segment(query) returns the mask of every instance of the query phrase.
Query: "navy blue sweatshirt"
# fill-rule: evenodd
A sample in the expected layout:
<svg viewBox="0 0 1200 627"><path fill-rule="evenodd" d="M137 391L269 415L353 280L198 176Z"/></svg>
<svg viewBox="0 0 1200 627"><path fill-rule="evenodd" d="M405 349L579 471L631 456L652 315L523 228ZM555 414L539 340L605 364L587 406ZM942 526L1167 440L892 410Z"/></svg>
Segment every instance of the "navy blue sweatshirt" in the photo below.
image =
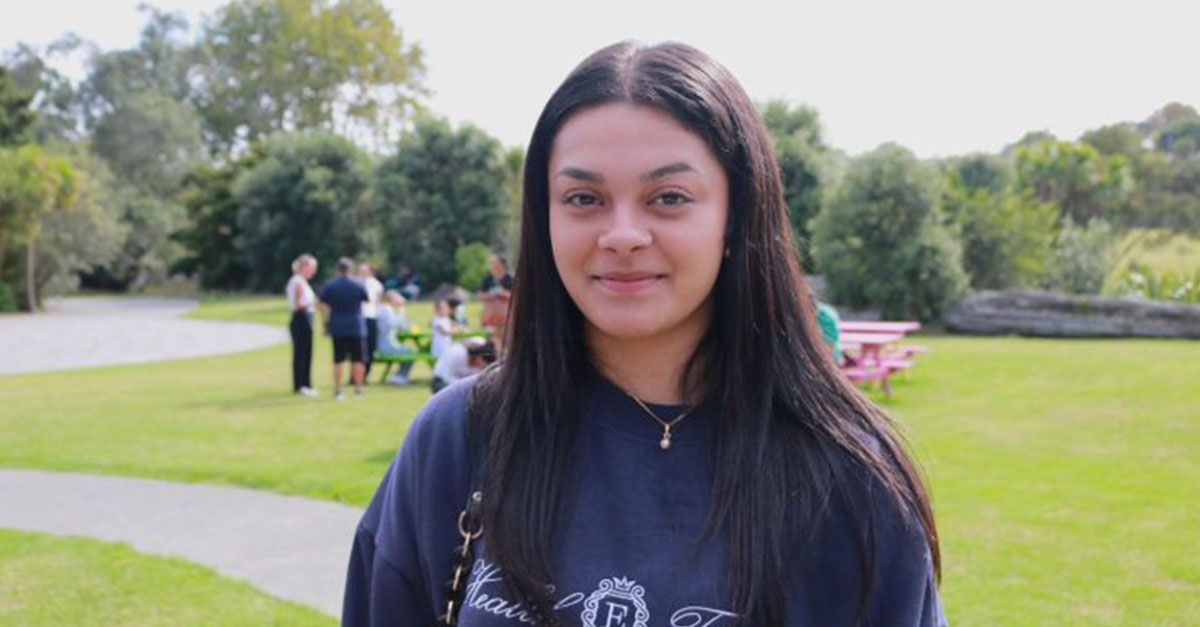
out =
<svg viewBox="0 0 1200 627"><path fill-rule="evenodd" d="M558 615L566 625L593 627L731 627L736 623L727 576L727 537L719 533L701 544L714 480L711 445L715 413L701 409L675 426L670 450L659 449L663 429L618 388L599 378L586 395L574 498L568 511L566 529L553 561ZM343 626L426 626L445 609L445 585L452 573L451 552L458 546L457 519L469 492L465 405L473 377L454 384L433 397L415 419L404 442L361 521L352 550L342 622ZM849 498L874 512L874 588L868 603L865 624L874 626L935 627L945 624L927 548L918 524L910 524L877 485L863 481L862 493ZM833 498L814 529L813 541L791 552L785 588L788 626L852 626L859 606L861 552L846 508ZM533 621L503 583L504 571L488 559L486 546L479 542L459 622L462 627L513 627ZM662 417L677 416L678 408L651 406Z"/></svg>

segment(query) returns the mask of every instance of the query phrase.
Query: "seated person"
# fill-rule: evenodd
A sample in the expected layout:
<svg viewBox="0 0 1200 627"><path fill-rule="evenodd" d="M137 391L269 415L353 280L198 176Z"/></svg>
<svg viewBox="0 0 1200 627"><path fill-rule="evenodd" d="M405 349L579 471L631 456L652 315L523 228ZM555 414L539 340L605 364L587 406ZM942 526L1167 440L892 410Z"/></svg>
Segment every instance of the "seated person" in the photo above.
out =
<svg viewBox="0 0 1200 627"><path fill-rule="evenodd" d="M403 354L415 353L416 349L397 339L397 333L406 331L411 327L405 316L405 299L400 293L394 290L388 290L384 295L377 312L378 338L377 355L384 357L393 357ZM408 375L413 365L414 361L405 361L398 364L397 371L388 378L386 382L397 385L404 385L408 383Z"/></svg>
<svg viewBox="0 0 1200 627"><path fill-rule="evenodd" d="M471 337L459 342L453 342L447 347L437 361L434 368L431 389L435 394L451 383L479 372L488 365L496 361L496 353L495 348L491 341L481 337Z"/></svg>
<svg viewBox="0 0 1200 627"><path fill-rule="evenodd" d="M420 295L421 289L417 273L410 268L407 264L401 263L398 268L396 277L392 281L396 289L404 296L408 299L415 299Z"/></svg>
<svg viewBox="0 0 1200 627"><path fill-rule="evenodd" d="M442 299L435 303L434 315L431 324L432 341L430 351L435 358L440 358L442 351L453 342L452 335L460 330L460 325L453 319L452 306L448 300Z"/></svg>
<svg viewBox="0 0 1200 627"><path fill-rule="evenodd" d="M469 323L466 311L466 307L463 301L458 295L448 297L447 301L451 308L451 319L461 327L466 327Z"/></svg>
<svg viewBox="0 0 1200 627"><path fill-rule="evenodd" d="M808 295L816 313L817 321L824 343L829 345L835 366L842 366L844 361L847 361L842 348L840 337L840 317L836 309L831 306L820 301L810 285Z"/></svg>

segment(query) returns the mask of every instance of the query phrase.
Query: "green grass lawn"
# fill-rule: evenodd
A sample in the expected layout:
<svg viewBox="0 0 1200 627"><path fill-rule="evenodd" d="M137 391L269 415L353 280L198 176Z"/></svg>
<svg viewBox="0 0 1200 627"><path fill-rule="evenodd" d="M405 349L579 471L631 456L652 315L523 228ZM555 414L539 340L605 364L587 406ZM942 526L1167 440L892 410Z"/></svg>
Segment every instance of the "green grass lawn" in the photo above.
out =
<svg viewBox="0 0 1200 627"><path fill-rule="evenodd" d="M1006 338L923 337L918 341L933 348L882 403L899 418L930 477L943 545L945 573L942 595L954 625L1200 625L1200 492L1200 343L1179 341L1071 341ZM429 395L426 387L390 388L373 385L365 399L329 400L328 341L318 340L314 371L322 399L304 399L290 395L289 346L283 345L236 355L56 373L0 377L0 466L78 470L245 485L360 504L367 502L414 413ZM250 298L209 301L194 315L282 323L287 310L274 299ZM425 324L428 316L418 304L409 316Z"/></svg>
<svg viewBox="0 0 1200 627"><path fill-rule="evenodd" d="M246 584L222 578L209 568L181 560L143 555L122 544L75 538L62 538L0 529L0 625L43 627L118 625L123 627L232 626L258 627L266 625L331 627L336 621L304 606L274 599Z"/></svg>

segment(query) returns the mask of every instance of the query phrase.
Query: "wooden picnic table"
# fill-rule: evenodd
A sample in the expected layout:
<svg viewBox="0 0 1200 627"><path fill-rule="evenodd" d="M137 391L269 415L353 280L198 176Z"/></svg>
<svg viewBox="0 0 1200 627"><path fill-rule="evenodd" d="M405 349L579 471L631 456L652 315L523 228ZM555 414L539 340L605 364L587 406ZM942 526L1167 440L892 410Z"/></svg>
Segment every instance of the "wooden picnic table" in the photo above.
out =
<svg viewBox="0 0 1200 627"><path fill-rule="evenodd" d="M914 321L838 321L839 330L845 333L910 333L921 329L921 323Z"/></svg>

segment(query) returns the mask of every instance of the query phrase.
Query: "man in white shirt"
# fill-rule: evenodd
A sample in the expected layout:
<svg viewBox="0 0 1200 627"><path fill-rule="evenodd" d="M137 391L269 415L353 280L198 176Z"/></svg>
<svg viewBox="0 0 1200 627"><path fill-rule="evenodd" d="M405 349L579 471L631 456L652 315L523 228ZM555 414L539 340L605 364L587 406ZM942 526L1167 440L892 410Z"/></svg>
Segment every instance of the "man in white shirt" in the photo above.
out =
<svg viewBox="0 0 1200 627"><path fill-rule="evenodd" d="M443 350L434 367L431 388L434 394L451 383L479 372L488 365L496 361L496 352L494 344L490 340L480 337L471 337L459 342L453 342Z"/></svg>
<svg viewBox="0 0 1200 627"><path fill-rule="evenodd" d="M369 376L374 354L378 346L378 335L377 310L384 288L382 284L374 275L371 264L363 262L359 267L359 275L369 299L362 304L362 313L366 323L367 337L366 353L364 357L364 383Z"/></svg>

